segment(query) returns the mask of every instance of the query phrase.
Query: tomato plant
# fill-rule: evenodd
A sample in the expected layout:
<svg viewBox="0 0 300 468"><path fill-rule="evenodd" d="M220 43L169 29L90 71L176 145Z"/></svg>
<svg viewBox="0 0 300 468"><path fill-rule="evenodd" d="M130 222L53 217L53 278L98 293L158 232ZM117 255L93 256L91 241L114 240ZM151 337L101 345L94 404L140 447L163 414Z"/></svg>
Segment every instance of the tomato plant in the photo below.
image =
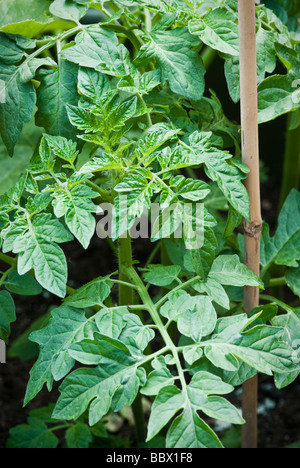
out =
<svg viewBox="0 0 300 468"><path fill-rule="evenodd" d="M30 334L29 340L39 346L39 354L31 370L24 402L26 406L46 385L49 391L58 381L60 395L54 406L31 412L27 425L13 427L8 447L58 447L56 432L64 427L67 447L87 447L106 433L102 418L131 405L135 419L137 444L153 443L163 435L167 448L222 448L222 441L207 423L207 417L240 426L246 421L238 409L224 397L257 373L272 375L278 389L296 380L300 372L297 348L300 335L299 307L300 211L299 176L290 177L291 172L299 175L299 69L299 1L268 1L256 6L257 75L259 124L289 113L288 138L297 143L287 146L281 209L275 234L264 222L261 245L261 277L245 266L241 220L250 220L250 201L244 182L250 170L241 160L240 126L226 117L217 92L206 81L207 71L216 57L223 62L228 92L234 104L240 101L238 7L237 0L120 0L28 1L28 9L19 9L20 0L14 0L8 12L0 5L1 30L0 39L0 129L4 169L13 166L12 176L3 180L0 214L2 251L0 259L7 266L0 280L0 337L8 343L12 324L15 320L14 294L33 295L45 290L61 301ZM95 232L107 239L107 247L119 262L111 261L111 269L76 289L72 288L63 244L73 242L76 249L88 249ZM136 239L149 236L154 248L143 264L137 264L132 253ZM260 288L261 305L247 314L243 310L243 287ZM294 307L269 294L271 287L287 284L296 298ZM141 402L148 401L152 411L146 422Z"/></svg>

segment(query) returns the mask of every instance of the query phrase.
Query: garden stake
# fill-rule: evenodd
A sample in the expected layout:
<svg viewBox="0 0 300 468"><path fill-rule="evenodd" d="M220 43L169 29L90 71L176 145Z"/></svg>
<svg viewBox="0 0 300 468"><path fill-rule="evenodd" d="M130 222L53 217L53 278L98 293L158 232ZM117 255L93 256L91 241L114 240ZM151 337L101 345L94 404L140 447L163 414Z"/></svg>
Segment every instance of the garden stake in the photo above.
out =
<svg viewBox="0 0 300 468"><path fill-rule="evenodd" d="M250 221L244 220L245 248L245 262L249 269L259 275L260 271L260 240L262 227L260 193L259 166L258 123L257 88L256 35L255 8L255 0L239 0L239 26L240 48L240 73L241 95L241 134L243 162L251 169L246 180L246 187L249 195L251 215ZM243 416L246 421L242 431L242 448L257 448L257 376L243 383ZM253 308L259 305L259 291L257 287L245 287L244 294L244 305L245 311L248 315Z"/></svg>

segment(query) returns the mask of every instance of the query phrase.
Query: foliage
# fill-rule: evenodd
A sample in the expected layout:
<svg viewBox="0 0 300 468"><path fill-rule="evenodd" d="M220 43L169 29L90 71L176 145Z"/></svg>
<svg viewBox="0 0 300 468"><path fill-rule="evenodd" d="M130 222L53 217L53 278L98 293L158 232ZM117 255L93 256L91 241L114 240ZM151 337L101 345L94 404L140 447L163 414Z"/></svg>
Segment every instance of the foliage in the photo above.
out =
<svg viewBox="0 0 300 468"><path fill-rule="evenodd" d="M249 316L243 313L240 292L245 285L265 289L272 283L271 267L284 267L284 279L295 295L299 297L299 192L293 189L283 206L274 237L265 224L262 245L262 278L258 277L244 265L239 227L243 218L250 219L249 197L243 183L249 170L240 160L239 127L228 120L214 91L206 89L204 52L211 51L223 60L229 94L234 102L239 102L237 1L142 0L29 2L25 17L20 17L17 0L13 0L9 13L0 12L1 25L0 44L1 63L0 126L1 138L17 174L6 186L0 202L2 260L10 265L0 279L0 337L8 342L11 324L16 319L12 294L40 294L43 289L60 298L63 303L51 311L44 323L36 323L29 339L39 347L39 355L31 370L24 403L28 404L46 385L50 392L54 382L62 381L56 406L30 413L27 424L12 429L8 447L57 448L59 441L54 431L64 429L67 448L87 448L95 438L107 438L102 418L131 405L143 395L152 403L146 443L166 432L166 447L197 448L222 448L221 440L205 421L206 416L236 425L245 423L239 411L224 396L257 372L273 375L279 389L293 381L300 371L293 344L299 335L299 311L272 298ZM300 108L300 97L295 81L299 73L299 30L296 26L297 12L281 1L257 6L258 75L259 121L263 123ZM102 202L113 204L111 238L119 252L119 271L106 272L74 291L70 286L63 243L74 242L76 248L89 249ZM154 202L163 208L154 216L151 241L168 254L169 264L148 262L138 270L133 265L129 248L124 256L121 240L135 225L136 219L146 211L148 217ZM20 167L20 145L29 120L36 135L32 158ZM194 246L190 237L194 227L203 229L203 245ZM81 21L91 6L98 16L95 25ZM127 301L118 304L114 293L115 284ZM199 227L198 204L203 207L203 223ZM181 240L175 234L182 223L184 227ZM161 293L152 296L153 287Z"/></svg>

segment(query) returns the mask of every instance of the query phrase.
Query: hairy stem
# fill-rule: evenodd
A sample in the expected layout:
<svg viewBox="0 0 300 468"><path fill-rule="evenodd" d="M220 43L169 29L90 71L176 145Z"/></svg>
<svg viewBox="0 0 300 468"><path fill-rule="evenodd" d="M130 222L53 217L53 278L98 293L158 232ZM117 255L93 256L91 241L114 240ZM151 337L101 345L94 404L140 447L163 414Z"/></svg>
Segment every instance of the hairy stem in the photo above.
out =
<svg viewBox="0 0 300 468"><path fill-rule="evenodd" d="M132 252L131 239L128 232L127 236L119 239L119 278L118 282L119 286L119 306L127 306L134 303L134 294L130 279L127 274L127 269L132 267ZM134 417L136 430L137 442L144 442L146 437L145 425L145 421L142 404L142 399L139 393L132 405L132 409Z"/></svg>

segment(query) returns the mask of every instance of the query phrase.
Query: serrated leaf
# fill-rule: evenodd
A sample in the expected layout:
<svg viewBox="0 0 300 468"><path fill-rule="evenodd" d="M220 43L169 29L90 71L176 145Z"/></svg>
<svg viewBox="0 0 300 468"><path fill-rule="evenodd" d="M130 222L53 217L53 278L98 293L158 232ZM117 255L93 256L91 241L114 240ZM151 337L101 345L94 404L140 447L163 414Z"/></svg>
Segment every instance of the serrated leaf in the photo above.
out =
<svg viewBox="0 0 300 468"><path fill-rule="evenodd" d="M183 176L176 176L170 180L170 184L176 189L176 193L185 199L193 201L197 201L202 200L208 196L210 192L209 186L204 181L187 178Z"/></svg>
<svg viewBox="0 0 300 468"><path fill-rule="evenodd" d="M140 152L141 152L143 156L148 156L160 147L165 143L170 140L177 135L180 131L180 129L174 129L168 125L164 123L159 123L150 127L146 132L142 138L138 142L138 148Z"/></svg>
<svg viewBox="0 0 300 468"><path fill-rule="evenodd" d="M277 228L274 236L270 238L268 226L264 224L261 246L261 263L264 268L268 268L273 262L279 265L285 265L297 268L298 264L297 260L300 260L300 227L298 221L300 214L300 195L298 191L293 189L288 196L279 215Z"/></svg>
<svg viewBox="0 0 300 468"><path fill-rule="evenodd" d="M122 182L117 185L114 189L119 195L115 198L114 203L112 226L112 239L115 240L130 229L133 225L135 219L141 216L145 209L149 209L153 192L152 182L148 181L143 172L139 172L135 171L125 176Z"/></svg>
<svg viewBox="0 0 300 468"><path fill-rule="evenodd" d="M175 379L167 367L163 367L158 368L149 373L145 386L141 388L141 393L145 395L157 395L161 389L172 384Z"/></svg>
<svg viewBox="0 0 300 468"><path fill-rule="evenodd" d="M167 434L167 447L186 448L220 448L222 446L216 435L204 422L198 415L196 411L200 409L206 413L213 413L215 418L221 419L239 424L244 423L237 410L228 402L222 398L212 395L228 393L232 391L233 387L225 383L219 378L207 372L202 372L195 374L184 392L173 385L166 386L160 390L153 404L150 417L148 429L148 440L155 436L172 418L178 411L183 410L181 414L172 422Z"/></svg>
<svg viewBox="0 0 300 468"><path fill-rule="evenodd" d="M275 373L274 379L276 387L280 389L285 387L291 383L297 378L300 373L300 358L299 349L300 317L299 308L286 314L278 315L271 320L272 325L283 328L283 340L290 345L292 349L291 358L295 369L284 373Z"/></svg>
<svg viewBox="0 0 300 468"><path fill-rule="evenodd" d="M239 52L239 37L238 26L236 20L236 16L227 10L220 8L211 10L199 20L192 20L189 25L189 30L191 33L199 36L203 42L214 49L229 55L238 56Z"/></svg>
<svg viewBox="0 0 300 468"><path fill-rule="evenodd" d="M192 151L183 153L184 160L191 164L197 165L204 164L206 174L212 181L217 182L218 186L234 209L247 219L249 219L250 213L249 197L242 181L246 176L243 170L235 164L231 163L231 155L216 148L212 147L210 142L211 134L206 132L195 132L189 136L189 144Z"/></svg>
<svg viewBox="0 0 300 468"><path fill-rule="evenodd" d="M222 307L228 310L230 309L230 303L229 298L225 290L222 285L217 281L213 279L208 277L206 281L200 282L194 282L192 286L197 291L201 293L206 293L214 302L218 304Z"/></svg>
<svg viewBox="0 0 300 468"><path fill-rule="evenodd" d="M207 358L217 367L230 371L235 371L239 367L237 359L241 360L247 364L260 372L270 375L274 372L282 373L292 371L294 366L291 357L291 347L282 340L283 329L264 325L254 327L247 332L243 332L247 328L248 320L243 313L242 315L219 319L214 334L209 341L205 344L204 351Z"/></svg>
<svg viewBox="0 0 300 468"><path fill-rule="evenodd" d="M52 311L49 323L42 329L33 332L30 336L30 340L40 345L40 352L39 357L30 372L30 377L25 395L24 404L26 404L36 396L46 382L49 390L51 389L53 380L59 380L65 376L72 368L75 362L68 353L68 349L72 344L85 338L92 337L93 327L85 316L83 311L67 306L63 306Z"/></svg>
<svg viewBox="0 0 300 468"><path fill-rule="evenodd" d="M66 139L65 137L59 136L53 136L45 134L43 138L47 143L50 149L53 151L54 155L70 163L74 162L78 154L78 150L74 141Z"/></svg>
<svg viewBox="0 0 300 468"><path fill-rule="evenodd" d="M108 277L99 277L86 284L79 288L65 299L64 304L67 305L79 308L83 308L90 307L96 305L102 305L105 300L110 294L113 283Z"/></svg>
<svg viewBox="0 0 300 468"><path fill-rule="evenodd" d="M195 38L193 38L185 27L164 31L160 31L156 33L152 33L151 38L146 44L142 46L136 61L138 63L143 65L155 57L157 63L157 67L161 70L161 78L162 84L168 82L170 87L173 92L194 100L200 100L203 95L204 89L204 79L205 69L202 61L198 54L190 48L196 44Z"/></svg>
<svg viewBox="0 0 300 468"><path fill-rule="evenodd" d="M205 279L207 276L210 270L216 255L217 243L217 239L213 229L206 227L204 234L204 243L200 249L192 249L187 251L184 256L184 265L187 270L197 273L201 278Z"/></svg>
<svg viewBox="0 0 300 468"><path fill-rule="evenodd" d="M118 89L132 94L136 94L138 93L142 96L149 93L153 89L161 83L161 77L160 70L152 70L141 75L137 73L133 76L127 76L121 79L118 84Z"/></svg>
<svg viewBox="0 0 300 468"><path fill-rule="evenodd" d="M99 25L92 25L77 35L75 39L75 45L66 49L62 53L63 57L70 61L78 64L82 67L88 67L107 74L119 77L135 74L135 68L131 62L129 51L123 44L119 44L117 37L113 30L101 28Z"/></svg>
<svg viewBox="0 0 300 468"><path fill-rule="evenodd" d="M240 287L247 286L255 286L264 289L264 284L247 266L242 263L237 255L220 255L215 260L209 273L209 278L213 279L223 285L236 286Z"/></svg>
<svg viewBox="0 0 300 468"><path fill-rule="evenodd" d="M66 224L72 233L86 250L89 245L90 241L95 232L96 225L96 221L93 215L98 209L91 199L96 198L97 194L86 185L76 185L73 187L59 190L53 194L53 201L54 213L59 218L64 217Z"/></svg>
<svg viewBox="0 0 300 468"><path fill-rule="evenodd" d="M216 312L212 304L211 299L205 296L199 296L193 297L191 296L189 300L185 305L186 310L179 315L177 325L178 325L178 329L182 334L191 338L195 341L200 341L202 337L210 334L214 329L216 324L217 318Z"/></svg>
<svg viewBox="0 0 300 468"><path fill-rule="evenodd" d="M67 265L65 256L63 251L56 243L66 242L72 240L72 236L57 219L51 218L51 214L37 214L32 221L23 231L27 231L26 234L17 236L14 242L13 252L18 254L18 272L21 276L34 268L35 276L41 286L60 297L64 297L66 292L67 272Z"/></svg>
<svg viewBox="0 0 300 468"><path fill-rule="evenodd" d="M273 75L265 79L258 87L258 109L259 107L258 118L260 123L272 120L279 116L295 110L300 107L300 102L299 83L297 79L300 71L300 60L297 51L282 44L278 43L276 46L276 51L279 58L287 69L287 75Z"/></svg>
<svg viewBox="0 0 300 468"><path fill-rule="evenodd" d="M174 265L167 266L159 265L153 265L149 264L146 270L143 274L145 281L158 286L166 286L171 284L178 276L181 270L181 267Z"/></svg>
<svg viewBox="0 0 300 468"><path fill-rule="evenodd" d="M66 377L60 388L61 395L54 410L53 417L61 419L77 419L89 406L96 397L101 394L104 401L108 401L106 405L97 411L97 419L93 413L93 406L90 407L89 414L90 422L94 424L106 414L109 408L111 402L115 411L119 410L127 404L131 404L135 399L140 383L137 373L138 363L123 346L121 350L113 339L99 335L98 342L98 351L101 350L101 366L92 369L82 368L76 370ZM116 398L115 405L112 401L115 396Z"/></svg>
<svg viewBox="0 0 300 468"><path fill-rule="evenodd" d="M217 436L213 431L198 415L196 411L194 411L188 406L183 413L174 420L168 433L166 443L168 448L221 448L223 447Z"/></svg>
<svg viewBox="0 0 300 468"><path fill-rule="evenodd" d="M37 90L37 104L38 110L36 114L36 124L44 128L46 132L52 135L59 135L68 138L75 139L76 135L76 131L70 122L67 114L66 105L76 105L78 100L77 89L77 83L78 67L75 65L62 59L59 64L55 69L47 70L40 70L37 77L40 81L40 85Z"/></svg>

